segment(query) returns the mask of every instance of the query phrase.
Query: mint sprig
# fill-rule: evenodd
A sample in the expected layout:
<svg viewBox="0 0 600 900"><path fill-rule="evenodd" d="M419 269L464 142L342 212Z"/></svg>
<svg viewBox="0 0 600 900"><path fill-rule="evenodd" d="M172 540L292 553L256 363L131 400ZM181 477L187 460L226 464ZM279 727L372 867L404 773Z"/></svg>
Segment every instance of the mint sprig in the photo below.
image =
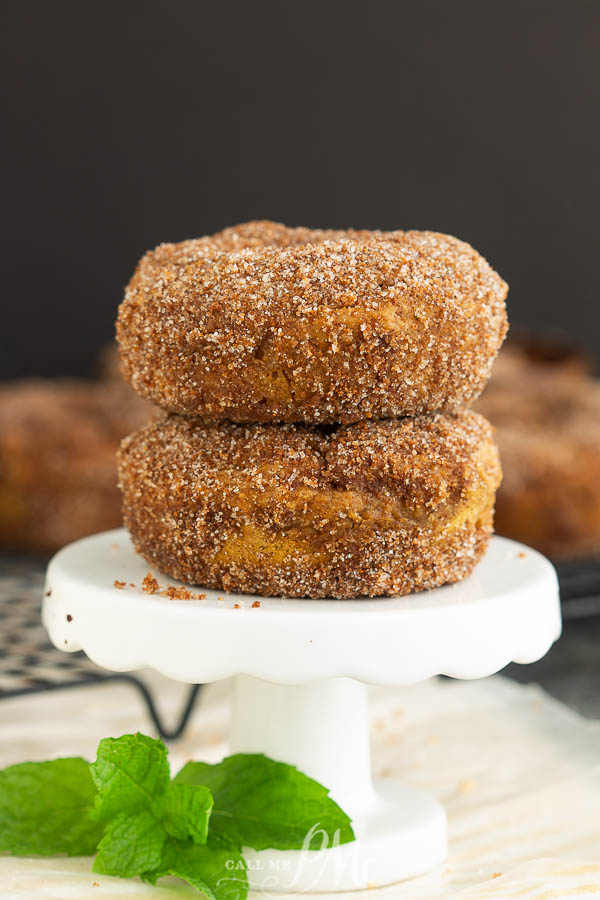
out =
<svg viewBox="0 0 600 900"><path fill-rule="evenodd" d="M91 766L80 757L39 763L23 763L0 771L0 850L20 855L51 854L90 855L97 851L93 871L124 877L138 876L152 884L165 875L180 877L213 900L245 900L249 889L243 848L314 849L322 845L323 831L327 834L330 846L355 839L348 816L328 797L328 790L293 767L258 754L236 754L215 765L190 762L171 780L166 747L160 740L139 734L101 740L96 760Z"/></svg>
<svg viewBox="0 0 600 900"><path fill-rule="evenodd" d="M98 852L93 868L95 872L125 877L140 876L154 883L162 875L179 874L214 900L216 896L210 883L212 879L212 853L204 846L200 852L194 848L207 842L209 818L213 803L209 789L202 785L175 784L171 781L166 748L162 741L136 733L116 739L108 738L100 742L96 761L91 767L92 776L98 789L95 804L95 816L106 824L105 833L98 846Z"/></svg>

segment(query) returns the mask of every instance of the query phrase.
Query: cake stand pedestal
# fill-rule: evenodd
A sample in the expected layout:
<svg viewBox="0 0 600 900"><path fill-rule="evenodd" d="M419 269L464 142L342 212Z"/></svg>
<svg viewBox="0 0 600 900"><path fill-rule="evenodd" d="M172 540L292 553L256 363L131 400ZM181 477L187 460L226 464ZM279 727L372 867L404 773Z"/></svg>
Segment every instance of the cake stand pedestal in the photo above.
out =
<svg viewBox="0 0 600 900"><path fill-rule="evenodd" d="M309 851L246 851L251 886L276 891L336 891L383 885L424 873L445 860L447 848L445 812L435 798L401 783L372 781L370 764L367 684L409 685L439 673L459 678L479 678L496 672L510 662L531 663L544 655L561 632L557 579L552 565L536 551L496 536L472 576L458 584L406 597L345 601L266 598L192 590L203 599L175 600L142 592L141 583L150 566L133 551L127 532L118 529L78 541L59 552L49 565L43 610L43 621L55 646L68 652L83 649L94 662L111 670L126 671L148 666L182 683L206 683L234 675L230 752L261 752L297 767L329 788L332 796L352 818L356 842ZM179 584L153 570L161 588Z"/></svg>

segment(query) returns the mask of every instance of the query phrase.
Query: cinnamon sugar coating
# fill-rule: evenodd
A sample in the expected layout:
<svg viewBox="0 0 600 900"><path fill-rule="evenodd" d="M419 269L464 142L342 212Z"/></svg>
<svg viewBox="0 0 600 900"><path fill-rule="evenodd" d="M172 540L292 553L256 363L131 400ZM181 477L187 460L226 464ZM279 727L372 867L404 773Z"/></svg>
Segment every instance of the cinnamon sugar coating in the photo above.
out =
<svg viewBox="0 0 600 900"><path fill-rule="evenodd" d="M169 414L124 439L119 456L120 483L123 493L125 521L137 550L151 563L175 579L212 588L269 596L353 598L359 596L399 595L460 580L469 574L483 553L492 530L494 495L500 479L500 465L487 420L472 411L462 410L454 414L432 414L413 419L385 420L338 426L213 424Z"/></svg>
<svg viewBox="0 0 600 900"><path fill-rule="evenodd" d="M344 423L459 408L480 394L507 329L505 306L506 284L471 246L455 238L431 232L330 231L290 228L271 222L249 222L200 239L161 245L143 257L126 291L117 322L123 373L139 393L167 410L214 420L270 422Z"/></svg>
<svg viewBox="0 0 600 900"><path fill-rule="evenodd" d="M81 381L63 379L59 380L34 380L5 384L0 387L0 546L44 552L55 550L72 541L94 532L117 527L121 524L120 495L118 490L115 454L122 437L148 420L154 411L124 384L94 384Z"/></svg>
<svg viewBox="0 0 600 900"><path fill-rule="evenodd" d="M600 382L588 374L586 360L573 354L562 359L545 361L532 351L508 344L502 351L492 378L476 407L494 424L504 471L504 479L496 500L496 531L530 545L556 560L578 559L600 554Z"/></svg>

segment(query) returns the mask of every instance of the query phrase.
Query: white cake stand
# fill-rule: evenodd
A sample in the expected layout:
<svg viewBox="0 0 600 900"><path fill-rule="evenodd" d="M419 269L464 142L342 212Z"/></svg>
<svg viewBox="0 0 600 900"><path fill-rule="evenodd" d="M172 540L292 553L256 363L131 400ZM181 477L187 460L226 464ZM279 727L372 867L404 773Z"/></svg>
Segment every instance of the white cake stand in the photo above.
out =
<svg viewBox="0 0 600 900"><path fill-rule="evenodd" d="M443 861L447 853L446 820L442 806L434 798L403 784L373 784L370 765L367 684L408 685L440 673L459 678L478 678L494 673L511 661L528 664L543 656L561 631L557 578L551 564L537 552L497 536L474 573L462 583L408 597L347 601L270 599L236 595L205 591L206 599L174 600L142 592L141 583L150 566L133 551L127 532L118 529L78 541L59 552L49 564L42 619L56 647L66 651L84 650L93 661L111 670L126 671L148 666L174 679L190 683L205 683L235 675L231 731L231 752L260 752L294 765L326 786L352 819L357 841L319 851L247 851L251 886L283 891L334 891L382 885L424 873ZM178 584L154 570L161 587ZM122 590L114 586L115 580L126 583Z"/></svg>

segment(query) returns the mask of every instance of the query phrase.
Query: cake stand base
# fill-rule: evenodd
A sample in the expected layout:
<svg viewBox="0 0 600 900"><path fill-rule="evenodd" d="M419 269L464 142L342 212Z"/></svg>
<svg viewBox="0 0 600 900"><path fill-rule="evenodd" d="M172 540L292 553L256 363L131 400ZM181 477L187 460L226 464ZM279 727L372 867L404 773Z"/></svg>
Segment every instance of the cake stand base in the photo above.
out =
<svg viewBox="0 0 600 900"><path fill-rule="evenodd" d="M350 678L331 678L294 686L269 683L253 677L239 676L234 679L230 741L231 752L264 753L272 758L288 762L329 788L332 798L351 816L356 842L337 846L323 834L322 851L245 851L250 883L253 888L284 892L350 890L384 885L424 873L441 863L447 855L447 830L444 809L435 799L408 786L389 781L373 784L371 779L367 686Z"/></svg>

